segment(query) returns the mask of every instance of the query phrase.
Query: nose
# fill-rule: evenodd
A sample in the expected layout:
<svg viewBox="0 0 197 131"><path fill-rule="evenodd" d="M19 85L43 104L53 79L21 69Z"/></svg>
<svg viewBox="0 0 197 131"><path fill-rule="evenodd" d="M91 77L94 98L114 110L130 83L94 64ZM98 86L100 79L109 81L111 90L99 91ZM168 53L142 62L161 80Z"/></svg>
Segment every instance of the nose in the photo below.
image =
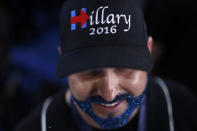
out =
<svg viewBox="0 0 197 131"><path fill-rule="evenodd" d="M115 72L114 74L112 70L106 70L105 73L105 75L98 81L97 86L97 94L107 101L113 101L118 94L119 90L118 85L119 81L118 80L118 76L116 76Z"/></svg>

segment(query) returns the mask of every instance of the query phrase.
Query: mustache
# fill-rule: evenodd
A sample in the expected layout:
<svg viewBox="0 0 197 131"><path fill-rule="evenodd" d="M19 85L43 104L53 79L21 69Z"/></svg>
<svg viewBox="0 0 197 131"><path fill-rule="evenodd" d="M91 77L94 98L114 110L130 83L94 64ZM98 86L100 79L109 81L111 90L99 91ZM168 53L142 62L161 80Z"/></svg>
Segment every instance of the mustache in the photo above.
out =
<svg viewBox="0 0 197 131"><path fill-rule="evenodd" d="M100 96L92 96L87 99L87 101L92 102L98 104L110 104L124 100L128 100L126 99L133 97L129 94L120 94L118 95L117 95L113 101L106 101L105 99Z"/></svg>

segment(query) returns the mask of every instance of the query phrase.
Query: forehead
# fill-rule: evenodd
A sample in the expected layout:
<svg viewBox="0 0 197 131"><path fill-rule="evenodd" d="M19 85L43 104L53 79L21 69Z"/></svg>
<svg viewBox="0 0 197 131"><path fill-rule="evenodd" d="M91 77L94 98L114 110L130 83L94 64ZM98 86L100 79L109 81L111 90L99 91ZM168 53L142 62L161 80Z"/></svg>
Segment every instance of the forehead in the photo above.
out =
<svg viewBox="0 0 197 131"><path fill-rule="evenodd" d="M120 68L116 67L108 67L104 68L100 68L88 69L77 73L84 73L96 71L100 72L107 71L134 71L135 69L128 68L124 68L118 67Z"/></svg>
<svg viewBox="0 0 197 131"><path fill-rule="evenodd" d="M89 76L99 77L103 76L108 73L117 74L115 75L129 77L132 75L136 74L136 73L141 71L139 70L129 68L93 68L95 69L90 69L75 73L70 76L84 77Z"/></svg>

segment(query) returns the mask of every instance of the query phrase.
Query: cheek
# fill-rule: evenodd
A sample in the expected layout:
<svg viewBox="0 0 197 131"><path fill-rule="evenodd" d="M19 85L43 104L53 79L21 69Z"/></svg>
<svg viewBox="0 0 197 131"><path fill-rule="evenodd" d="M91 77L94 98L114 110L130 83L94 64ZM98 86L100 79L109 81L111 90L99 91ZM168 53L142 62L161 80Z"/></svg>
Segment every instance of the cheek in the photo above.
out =
<svg viewBox="0 0 197 131"><path fill-rule="evenodd" d="M129 93L135 97L139 96L140 95L141 95L145 88L146 84L146 75L143 75L139 76L133 77L129 79L122 79L121 83L121 87L127 92L125 93Z"/></svg>
<svg viewBox="0 0 197 131"><path fill-rule="evenodd" d="M69 87L73 96L77 99L81 101L85 101L90 95L91 89L90 84L83 82L81 82L76 79L69 79L68 81Z"/></svg>

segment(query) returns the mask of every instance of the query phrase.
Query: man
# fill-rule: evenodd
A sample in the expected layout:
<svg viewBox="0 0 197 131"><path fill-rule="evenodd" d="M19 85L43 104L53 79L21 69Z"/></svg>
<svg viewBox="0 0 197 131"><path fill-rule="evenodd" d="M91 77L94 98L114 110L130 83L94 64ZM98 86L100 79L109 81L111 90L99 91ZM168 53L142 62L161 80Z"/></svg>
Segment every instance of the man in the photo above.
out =
<svg viewBox="0 0 197 131"><path fill-rule="evenodd" d="M65 130L74 131L119 130L146 131L192 131L196 130L196 98L180 84L168 80L164 80L158 77L153 78L147 74L151 71L152 65L151 55L153 42L151 37L147 38L146 28L141 8L137 0L115 0L111 1L103 0L67 0L62 10L61 21L61 45L60 49L61 55L57 70L57 76L61 78L68 77L68 89L53 97L49 98L17 127L15 131L61 131Z"/></svg>

